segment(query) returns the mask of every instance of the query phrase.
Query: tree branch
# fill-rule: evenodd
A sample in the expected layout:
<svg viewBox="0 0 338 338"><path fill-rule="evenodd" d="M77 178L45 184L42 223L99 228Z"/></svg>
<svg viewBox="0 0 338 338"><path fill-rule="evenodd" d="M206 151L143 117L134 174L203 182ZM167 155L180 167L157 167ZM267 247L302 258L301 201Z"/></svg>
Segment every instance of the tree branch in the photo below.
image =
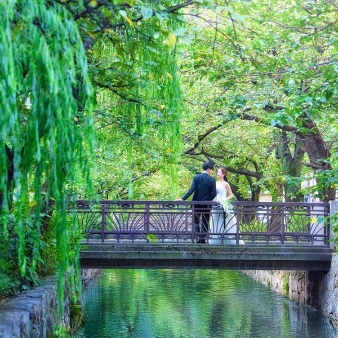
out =
<svg viewBox="0 0 338 338"><path fill-rule="evenodd" d="M297 133L298 129L298 128L288 125L284 125L278 124L278 123L272 126L269 122L260 117L258 117L254 115L250 115L245 112L251 110L251 108L246 108L244 111L236 114L237 117L243 120L254 121L261 124L279 129L290 132ZM267 111L276 111L281 110L281 107L277 108L273 108L270 106L266 106L264 109Z"/></svg>
<svg viewBox="0 0 338 338"><path fill-rule="evenodd" d="M205 133L198 136L198 139L196 143L191 148L186 150L183 154L184 155L186 155L192 153L200 144L203 140L213 132L217 130L230 121L228 120L224 120L224 121L213 127L212 127L205 132Z"/></svg>

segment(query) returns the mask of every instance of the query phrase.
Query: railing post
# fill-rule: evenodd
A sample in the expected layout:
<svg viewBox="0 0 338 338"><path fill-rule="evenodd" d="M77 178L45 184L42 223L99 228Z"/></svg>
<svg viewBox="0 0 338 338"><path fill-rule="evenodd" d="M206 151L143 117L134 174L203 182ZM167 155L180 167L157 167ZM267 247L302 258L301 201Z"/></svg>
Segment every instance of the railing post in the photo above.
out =
<svg viewBox="0 0 338 338"><path fill-rule="evenodd" d="M329 200L330 212L329 210L330 217L329 232L330 248L333 249L335 248L336 244L334 241L333 226L333 215L338 212L338 201L332 200L330 202Z"/></svg>
<svg viewBox="0 0 338 338"><path fill-rule="evenodd" d="M239 234L241 230L242 220L242 218L244 217L240 216L240 209L238 205L234 207L232 207L232 210L235 211L234 214L236 221L236 230L238 238L237 236L236 240L236 244L239 244ZM242 216L243 214L243 207L242 209Z"/></svg>
<svg viewBox="0 0 338 338"><path fill-rule="evenodd" d="M101 238L102 242L104 242L106 226L106 206L103 204L101 204L102 212L102 225Z"/></svg>
<svg viewBox="0 0 338 338"><path fill-rule="evenodd" d="M192 231L192 243L196 242L195 241L195 207L193 201L191 205L192 215L192 227L191 225Z"/></svg>
<svg viewBox="0 0 338 338"><path fill-rule="evenodd" d="M150 204L148 203L146 203L145 208L145 219L144 223L145 229L144 229L147 234L149 234L149 228L150 212Z"/></svg>
<svg viewBox="0 0 338 338"><path fill-rule="evenodd" d="M281 207L281 222L282 220L281 229L281 244L284 244L285 240L285 234L286 220L285 209L285 205L282 204Z"/></svg>
<svg viewBox="0 0 338 338"><path fill-rule="evenodd" d="M231 209L233 213L233 217L235 217L236 234L236 244L239 244L240 238L240 228L239 224L238 209L237 210L233 206L230 201L229 203L231 204L230 211ZM225 214L224 217L225 219Z"/></svg>

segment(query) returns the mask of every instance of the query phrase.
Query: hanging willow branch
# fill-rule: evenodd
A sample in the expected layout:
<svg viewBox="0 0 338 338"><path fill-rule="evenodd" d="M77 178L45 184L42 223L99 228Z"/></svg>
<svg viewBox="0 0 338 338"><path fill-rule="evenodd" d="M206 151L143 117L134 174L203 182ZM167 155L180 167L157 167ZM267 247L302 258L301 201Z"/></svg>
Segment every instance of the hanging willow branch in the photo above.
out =
<svg viewBox="0 0 338 338"><path fill-rule="evenodd" d="M56 209L60 215L55 225L55 233L60 276L66 271L69 263L69 239L71 235L66 222L67 195L66 182L69 188L78 180L82 173L89 182L87 157L85 153L91 150L92 128L91 115L93 91L87 73L87 62L81 39L77 27L65 8L57 4L40 0L27 0L17 1L12 0L0 3L0 49L1 53L0 72L0 100L1 104L0 125L0 193L2 224L2 232L8 237L7 231L8 221L13 220L14 232L9 235L18 237L18 266L23 277L29 268L34 270L40 255L41 227L41 213L49 199L54 199Z"/></svg>
<svg viewBox="0 0 338 338"><path fill-rule="evenodd" d="M135 154L149 150L149 166L145 170L152 170L152 161L156 162L156 169L165 161L170 169L166 176L171 177L171 181L177 183L175 176L177 172L174 168L182 151L182 145L180 127L181 114L183 110L175 56L175 45L170 43L164 44L162 39L148 39L161 31L168 38L168 32L172 32L177 28L178 22L174 20L159 21L157 17L151 17L136 29L129 25L123 31L117 32L114 38L103 37L97 41L90 53L91 61L96 67L92 69L93 83L98 88L97 103L104 111L104 125L101 113L98 117L98 130L102 138L108 138L103 134L109 131L110 143L107 147L112 154L120 153L119 161L126 164L122 182L118 180L124 187L129 186L128 193L130 199L133 193L132 185L135 167L140 171ZM115 121L120 121L117 129L109 128ZM101 186L97 189L102 191ZM103 191L108 191L105 187ZM113 165L110 161L109 165Z"/></svg>

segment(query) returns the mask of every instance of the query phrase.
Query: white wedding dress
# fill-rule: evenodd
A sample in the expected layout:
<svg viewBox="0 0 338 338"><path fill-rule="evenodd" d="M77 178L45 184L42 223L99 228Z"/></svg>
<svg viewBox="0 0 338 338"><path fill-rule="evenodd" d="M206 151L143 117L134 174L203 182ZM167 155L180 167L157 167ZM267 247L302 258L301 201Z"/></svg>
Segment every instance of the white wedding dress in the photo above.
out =
<svg viewBox="0 0 338 338"><path fill-rule="evenodd" d="M226 202L227 192L226 188L219 182L216 182L216 190L217 194L214 200L220 204L217 208L213 208L211 212L210 233L209 240L209 244L232 244L236 244L236 228L237 224L236 217L233 212L230 204L227 200ZM244 244L244 240L240 240L238 244ZM222 238L221 234L224 235L222 243ZM232 233L228 235L227 233Z"/></svg>

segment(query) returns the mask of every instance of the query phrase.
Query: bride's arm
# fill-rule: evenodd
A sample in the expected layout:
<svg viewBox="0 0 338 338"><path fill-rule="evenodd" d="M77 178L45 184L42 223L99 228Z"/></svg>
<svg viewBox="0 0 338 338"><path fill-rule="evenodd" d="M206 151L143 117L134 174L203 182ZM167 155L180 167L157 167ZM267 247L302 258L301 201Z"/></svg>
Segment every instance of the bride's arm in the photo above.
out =
<svg viewBox="0 0 338 338"><path fill-rule="evenodd" d="M234 195L230 186L229 183L225 182L225 187L227 191L227 195L226 200L229 200L233 198L234 196Z"/></svg>

